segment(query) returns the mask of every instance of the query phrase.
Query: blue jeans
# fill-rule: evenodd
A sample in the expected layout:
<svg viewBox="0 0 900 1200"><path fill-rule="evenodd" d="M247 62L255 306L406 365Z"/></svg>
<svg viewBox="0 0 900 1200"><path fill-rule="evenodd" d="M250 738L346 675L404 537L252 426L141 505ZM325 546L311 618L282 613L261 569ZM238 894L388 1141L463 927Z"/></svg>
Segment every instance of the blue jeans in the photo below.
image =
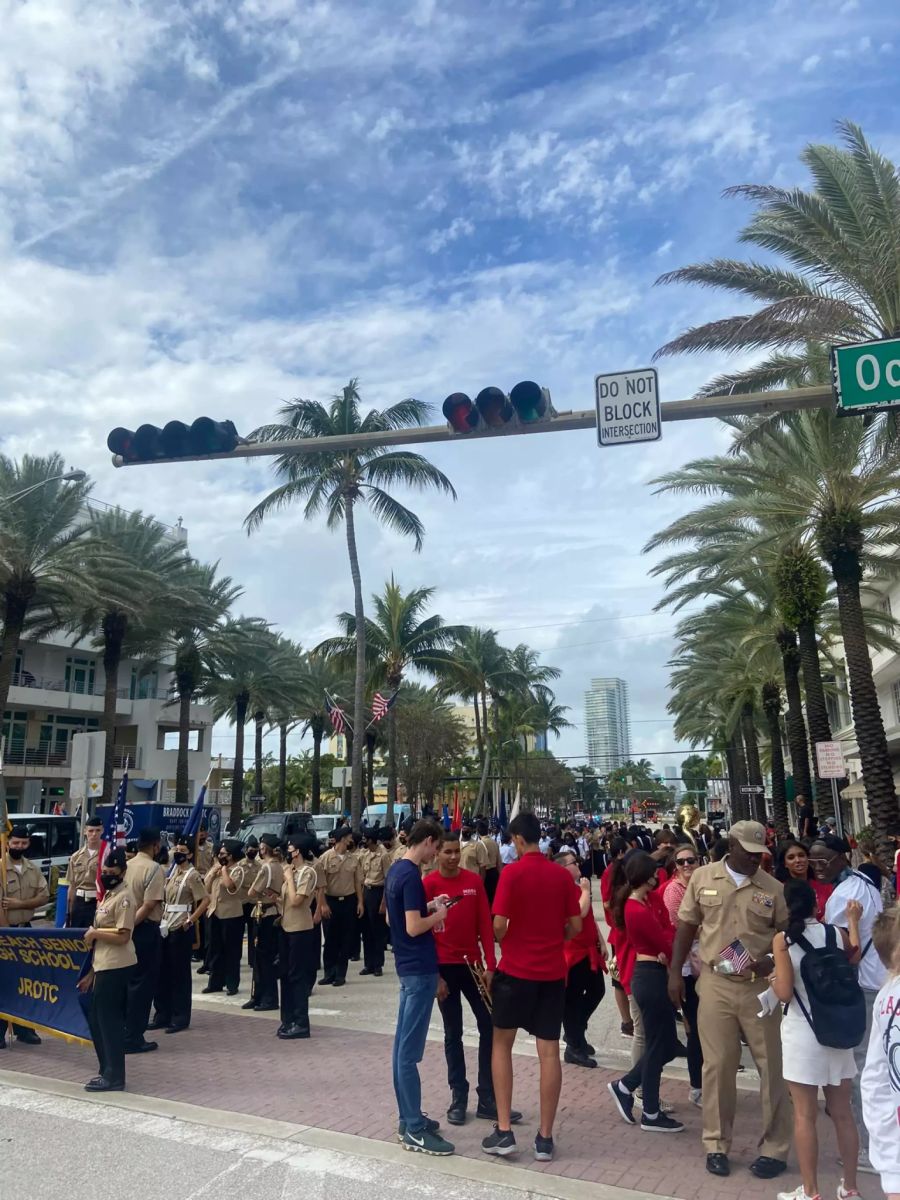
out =
<svg viewBox="0 0 900 1200"><path fill-rule="evenodd" d="M421 1109L421 1085L418 1068L424 1054L430 1018L438 984L438 973L399 976L399 1009L392 1058L393 1082L400 1118L411 1132L419 1132L425 1127L425 1118Z"/></svg>

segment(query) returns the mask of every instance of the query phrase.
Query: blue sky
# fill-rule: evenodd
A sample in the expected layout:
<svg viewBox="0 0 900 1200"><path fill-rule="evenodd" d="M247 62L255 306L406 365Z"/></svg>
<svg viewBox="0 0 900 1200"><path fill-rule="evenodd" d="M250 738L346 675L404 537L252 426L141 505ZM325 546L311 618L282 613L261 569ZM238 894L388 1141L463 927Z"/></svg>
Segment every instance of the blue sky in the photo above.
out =
<svg viewBox="0 0 900 1200"><path fill-rule="evenodd" d="M735 311L727 297L652 284L661 271L709 256L741 253L736 237L749 209L720 193L737 182L805 183L797 155L808 140L831 140L836 119L854 118L883 150L897 158L896 7L887 0L764 0L743 6L706 0L633 4L513 0L361 4L259 0L133 3L123 0L0 0L0 392L2 449L11 455L57 448L96 477L95 495L187 524L195 554L216 560L245 586L244 611L268 617L305 645L319 641L351 599L343 542L292 514L279 517L248 541L239 523L268 484L266 463L174 466L115 472L104 441L110 427L207 414L231 419L246 433L293 395L325 399L352 375L373 407L413 394L439 407L447 393L534 377L551 389L557 409L590 407L594 373L647 364L658 345L688 324ZM583 692L591 675L624 675L632 684L636 750L657 753L659 766L680 761L665 715L670 616L649 616L659 594L639 547L673 512L645 486L651 477L723 442L713 423L667 426L658 445L598 450L590 432L436 448L430 453L455 482L460 500L415 499L428 531L423 555L363 521L363 585L371 593L392 569L404 585L436 585L435 607L448 620L492 625L508 643L526 639L565 671L559 693L577 727L558 744L562 754L583 754ZM661 363L661 396L680 399L724 364L712 357Z"/></svg>

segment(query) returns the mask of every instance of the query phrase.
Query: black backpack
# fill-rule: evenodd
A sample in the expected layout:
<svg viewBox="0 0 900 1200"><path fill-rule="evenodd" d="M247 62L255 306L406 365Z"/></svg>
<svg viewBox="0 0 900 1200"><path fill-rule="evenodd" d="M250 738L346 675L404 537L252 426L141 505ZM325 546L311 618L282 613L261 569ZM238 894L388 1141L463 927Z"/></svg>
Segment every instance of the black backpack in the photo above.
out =
<svg viewBox="0 0 900 1200"><path fill-rule="evenodd" d="M805 952L800 964L800 974L809 1000L809 1012L795 989L794 995L817 1040L822 1046L840 1049L852 1049L858 1046L864 1037L866 1025L866 1009L865 1000L856 972L838 941L834 926L825 925L826 938L824 947L814 948L803 934L794 940Z"/></svg>

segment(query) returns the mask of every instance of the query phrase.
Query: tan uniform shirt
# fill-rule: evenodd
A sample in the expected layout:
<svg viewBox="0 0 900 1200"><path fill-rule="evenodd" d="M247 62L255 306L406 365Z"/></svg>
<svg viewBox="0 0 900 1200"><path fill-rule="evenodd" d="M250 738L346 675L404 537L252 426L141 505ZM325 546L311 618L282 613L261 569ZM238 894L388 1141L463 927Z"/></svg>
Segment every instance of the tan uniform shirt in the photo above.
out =
<svg viewBox="0 0 900 1200"><path fill-rule="evenodd" d="M196 868L201 875L205 875L215 863L214 845L211 839L207 838L207 841L201 845L197 845L195 856Z"/></svg>
<svg viewBox="0 0 900 1200"><path fill-rule="evenodd" d="M152 902L145 919L158 923L162 919L165 890L165 869L147 855L140 852L127 864L125 876L125 885L130 891L135 903L135 911L146 903Z"/></svg>
<svg viewBox="0 0 900 1200"><path fill-rule="evenodd" d="M755 961L770 954L775 933L787 927L788 915L782 884L761 869L737 886L722 861L697 868L691 878L679 909L679 919L698 926L699 956L704 965L711 968L720 961L720 952L736 939L740 940Z"/></svg>
<svg viewBox="0 0 900 1200"><path fill-rule="evenodd" d="M373 850L366 849L360 852L360 856L364 886L369 887L383 886L386 874L392 859L383 845L377 845Z"/></svg>
<svg viewBox="0 0 900 1200"><path fill-rule="evenodd" d="M258 857L253 860L245 857L240 863L244 871L244 887L247 893L245 897L245 903L249 898L249 889L254 883L262 865Z"/></svg>
<svg viewBox="0 0 900 1200"><path fill-rule="evenodd" d="M33 862L24 857L17 862L7 855L7 878L9 907L7 911L7 918L10 926L20 926L30 924L36 912L31 909L20 909L16 907L16 900L30 900L40 898L44 901L49 900L49 890L45 879L39 867Z"/></svg>
<svg viewBox="0 0 900 1200"><path fill-rule="evenodd" d="M276 909L279 902L265 894L271 890L281 895L284 882L284 866L272 857L261 863L254 882L250 886L250 899L261 904L264 914L271 915Z"/></svg>
<svg viewBox="0 0 900 1200"><path fill-rule="evenodd" d="M221 865L217 863L205 877L204 882L210 897L210 905L207 911L210 916L214 915L220 919L227 919L243 915L243 904L247 902L246 871L245 863L242 861L229 867L229 873L232 883L232 891L225 888Z"/></svg>
<svg viewBox="0 0 900 1200"><path fill-rule="evenodd" d="M460 865L463 869L471 870L483 878L486 870L488 861L486 849L480 840L476 839L461 844Z"/></svg>
<svg viewBox="0 0 900 1200"><path fill-rule="evenodd" d="M285 878L282 891L282 903L283 907L282 928L284 932L289 933L305 931L313 928L313 920L310 905L317 887L317 878L315 866L305 861L300 867L289 867L284 870ZM289 904L289 892L286 874L290 871L293 875L296 894L303 899L299 904Z"/></svg>
<svg viewBox="0 0 900 1200"><path fill-rule="evenodd" d="M89 900L96 898L96 880L99 850L90 851L85 844L71 856L67 867L66 876L70 895ZM86 892L88 895L79 895Z"/></svg>
<svg viewBox="0 0 900 1200"><path fill-rule="evenodd" d="M183 928L192 911L204 898L207 894L202 878L197 870L189 862L176 867L167 880L165 886L165 908L164 915L170 932Z"/></svg>
<svg viewBox="0 0 900 1200"><path fill-rule="evenodd" d="M407 850L407 846L402 843L398 843L396 847L390 853L390 859L392 864L400 860L405 854Z"/></svg>
<svg viewBox="0 0 900 1200"><path fill-rule="evenodd" d="M362 871L360 861L354 853L341 855L333 848L323 854L319 860L323 874L325 892L327 896L345 896L354 895L362 882Z"/></svg>
<svg viewBox="0 0 900 1200"><path fill-rule="evenodd" d="M498 843L492 837L487 835L480 839L481 843L485 850L487 855L487 869L500 869L501 862Z"/></svg>
<svg viewBox="0 0 900 1200"><path fill-rule="evenodd" d="M92 925L99 929L126 929L133 932L136 904L126 883L122 883L106 895L98 905ZM113 944L102 938L93 943L93 957L92 964L95 972L122 968L134 965L137 961L133 940L130 936L128 941L121 945Z"/></svg>

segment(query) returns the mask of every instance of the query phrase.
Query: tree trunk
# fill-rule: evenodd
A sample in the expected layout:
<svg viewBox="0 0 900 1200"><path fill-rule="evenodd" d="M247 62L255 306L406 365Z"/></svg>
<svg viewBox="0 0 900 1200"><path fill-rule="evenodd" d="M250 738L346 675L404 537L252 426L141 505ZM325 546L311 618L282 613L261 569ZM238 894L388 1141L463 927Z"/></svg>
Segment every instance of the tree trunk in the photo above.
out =
<svg viewBox="0 0 900 1200"><path fill-rule="evenodd" d="M741 714L741 730L744 743L747 766L747 772L750 785L762 786L763 779L753 707L751 703L744 703ZM750 797L747 810L752 819L759 820L760 797L764 794L758 793Z"/></svg>
<svg viewBox="0 0 900 1200"><path fill-rule="evenodd" d="M254 758L254 780L255 792L257 796L263 795L263 729L265 714L261 712L254 713L255 731Z"/></svg>
<svg viewBox="0 0 900 1200"><path fill-rule="evenodd" d="M484 741L482 733L478 693L474 693L474 703L475 729L477 750L478 750L479 761L483 766L485 752Z"/></svg>
<svg viewBox="0 0 900 1200"><path fill-rule="evenodd" d="M102 804L112 804L114 797L114 777L115 737L118 681L123 642L126 630L127 619L122 613L112 612L104 615L102 623L103 641L103 663L105 676L103 713L100 727L106 734L103 768ZM86 798L85 811L92 815L94 806Z"/></svg>
<svg viewBox="0 0 900 1200"><path fill-rule="evenodd" d="M530 793L529 789L528 768L528 758L527 733L524 739L524 756L523 779L523 786L524 792L522 801L528 803L529 809L534 807L529 801Z"/></svg>
<svg viewBox="0 0 900 1200"><path fill-rule="evenodd" d="M286 721L279 724L279 768L278 801L279 811L286 811L287 760L287 745L288 729Z"/></svg>
<svg viewBox="0 0 900 1200"><path fill-rule="evenodd" d="M816 776L816 811L820 817L826 818L834 815L830 780L823 780L819 777L815 748L816 742L831 741L831 731L821 673L818 641L814 624L810 621L800 623L798 631L806 705L806 717L812 745L812 761Z"/></svg>
<svg viewBox="0 0 900 1200"><path fill-rule="evenodd" d="M354 525L354 497L344 496L344 510L347 545L354 591L356 655L354 684L353 747L351 762L351 826L354 831L360 830L362 810L362 772L363 740L362 733L365 722L366 634L362 588Z"/></svg>
<svg viewBox="0 0 900 1200"><path fill-rule="evenodd" d="M12 684L16 655L31 595L24 597L7 593L5 597L5 616L2 639L0 643L0 717L7 710L9 691ZM6 785L4 775L0 771L0 809L6 812ZM7 753L12 747L7 747Z"/></svg>
<svg viewBox="0 0 900 1200"><path fill-rule="evenodd" d="M317 723L313 728L313 752L311 786L311 799L310 810L313 815L319 815L321 808L321 748L324 731Z"/></svg>
<svg viewBox="0 0 900 1200"><path fill-rule="evenodd" d="M812 786L809 761L809 750L799 677L800 657L795 631L785 628L780 631L777 639L781 653L785 682L785 693L787 701L786 723L788 744L790 751L792 775L794 782L795 802L800 795L812 799Z"/></svg>
<svg viewBox="0 0 900 1200"><path fill-rule="evenodd" d="M777 836L779 840L786 838L790 834L787 806L787 797L780 716L781 704L780 688L774 681L765 683L762 690L763 706L768 728L772 766L772 789L773 817Z"/></svg>
<svg viewBox="0 0 900 1200"><path fill-rule="evenodd" d="M744 819L745 815L746 796L740 789L747 783L747 777L743 747L739 731L735 729L728 741L726 752L729 775L729 786L731 801L732 820Z"/></svg>
<svg viewBox="0 0 900 1200"><path fill-rule="evenodd" d="M396 711L399 700L392 705L387 714L388 726L388 761L387 800L385 820L385 824L389 826L394 824L394 813L397 802L398 787L397 736ZM395 686L394 691L399 685L399 679Z"/></svg>
<svg viewBox="0 0 900 1200"><path fill-rule="evenodd" d="M859 589L861 572L858 557L847 553L831 563L836 586L840 621L849 679L851 707L869 812L883 856L892 854L895 848L887 831L900 820L900 810L894 786L892 768L873 676Z"/></svg>
<svg viewBox="0 0 900 1200"><path fill-rule="evenodd" d="M367 733L366 742L366 790L367 802L368 806L374 806L375 800L374 769L374 754L377 735L374 730ZM390 795L390 782L388 788L388 797L385 824L393 824L393 806ZM388 716L394 714L392 709ZM396 774L395 776L395 789L396 787Z"/></svg>
<svg viewBox="0 0 900 1200"><path fill-rule="evenodd" d="M244 738L249 698L246 693L236 697L235 712L235 744L234 765L229 822L233 834L240 824L243 810L244 764Z"/></svg>

